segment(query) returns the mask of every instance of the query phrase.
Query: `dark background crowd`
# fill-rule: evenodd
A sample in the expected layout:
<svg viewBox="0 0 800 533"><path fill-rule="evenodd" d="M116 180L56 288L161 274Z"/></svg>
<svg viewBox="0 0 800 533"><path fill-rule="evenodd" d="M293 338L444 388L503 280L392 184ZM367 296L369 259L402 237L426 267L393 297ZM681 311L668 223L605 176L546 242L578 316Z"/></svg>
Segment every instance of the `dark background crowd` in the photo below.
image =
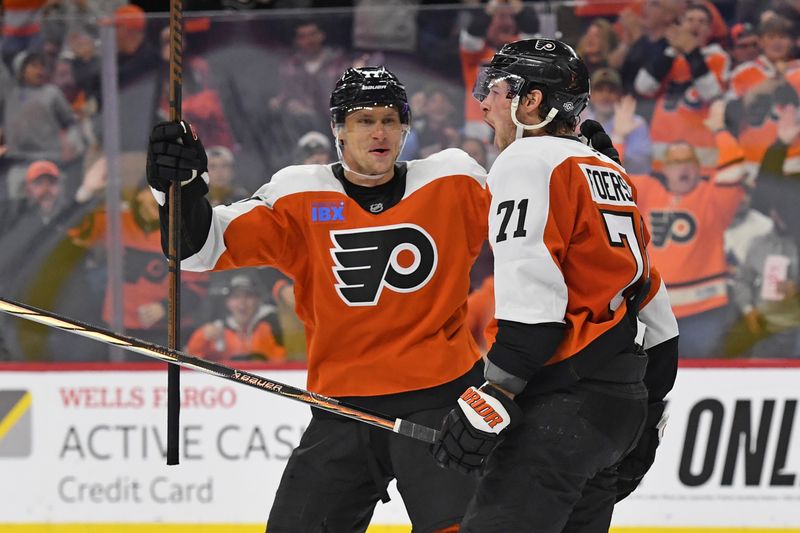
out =
<svg viewBox="0 0 800 533"><path fill-rule="evenodd" d="M599 120L610 134L634 180L652 238L650 253L665 279L681 331L683 358L800 358L800 214L796 208L800 170L800 60L800 0L627 0L570 2L361 0L335 2L304 0L184 0L183 117L199 131L209 155L210 199L214 205L247 197L284 165L335 162L327 103L334 82L346 67L385 64L406 84L413 114L412 129L400 159L420 159L447 147L461 147L488 169L496 155L489 130L471 93L477 70L504 43L529 36L558 37L575 47L591 71L592 97L586 116ZM153 124L168 118L168 1L8 0L3 2L0 74L0 295L163 344L166 339L166 265L161 252L157 207L144 181L146 139ZM270 268L183 276L182 344L192 353L215 359L288 361L304 359L304 334L293 312L292 282ZM0 316L0 361L119 361L128 357L86 340ZM473 269L468 321L478 343L484 346L482 331L493 312L490 250L486 249Z"/></svg>

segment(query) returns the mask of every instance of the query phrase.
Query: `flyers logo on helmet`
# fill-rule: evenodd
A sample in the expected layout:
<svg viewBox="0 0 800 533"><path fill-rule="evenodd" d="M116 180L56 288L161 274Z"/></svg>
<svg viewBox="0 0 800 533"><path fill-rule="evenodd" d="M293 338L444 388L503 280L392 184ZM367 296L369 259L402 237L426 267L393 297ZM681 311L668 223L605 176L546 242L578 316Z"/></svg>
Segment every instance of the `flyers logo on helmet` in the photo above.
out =
<svg viewBox="0 0 800 533"><path fill-rule="evenodd" d="M331 231L330 236L334 247L330 250L334 261L333 273L337 281L335 288L341 299L349 306L376 306L384 287L396 292L414 292L425 286L434 274L438 261L437 248L431 236L421 227L411 224L394 225L362 229Z"/></svg>

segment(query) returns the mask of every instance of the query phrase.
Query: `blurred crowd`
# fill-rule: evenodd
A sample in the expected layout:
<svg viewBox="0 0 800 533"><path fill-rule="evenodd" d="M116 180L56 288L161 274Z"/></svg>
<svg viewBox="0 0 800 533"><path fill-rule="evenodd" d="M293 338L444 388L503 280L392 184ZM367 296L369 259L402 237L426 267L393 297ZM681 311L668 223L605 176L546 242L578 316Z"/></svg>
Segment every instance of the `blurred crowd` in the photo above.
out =
<svg viewBox="0 0 800 533"><path fill-rule="evenodd" d="M445 148L460 147L488 169L496 155L489 130L471 93L478 69L503 43L532 36L558 37L573 45L591 71L591 101L585 117L599 120L610 134L636 184L641 208L651 233L651 255L665 279L681 331L682 358L740 357L769 358L800 357L800 211L796 207L800 182L800 0L710 2L706 0L581 0L564 4L510 0L427 2L411 0L330 2L270 0L185 0L182 117L194 125L208 148L211 203L217 205L246 198L279 169L291 164L328 164L336 160L329 120L329 92L346 67L383 64L397 73L407 86L414 120L400 159L423 158ZM161 344L166 343L166 263L162 255L157 206L144 181L146 140L152 125L169 116L167 2L108 0L8 0L3 2L0 78L0 295ZM291 361L304 359L304 333L295 315L292 282L273 269L182 275L182 343L192 354L219 360ZM65 361L127 360L101 344L0 316L0 360ZM493 313L490 249L486 248L473 268L468 320L477 343L485 348L484 330ZM103 134L116 120L119 136Z"/></svg>

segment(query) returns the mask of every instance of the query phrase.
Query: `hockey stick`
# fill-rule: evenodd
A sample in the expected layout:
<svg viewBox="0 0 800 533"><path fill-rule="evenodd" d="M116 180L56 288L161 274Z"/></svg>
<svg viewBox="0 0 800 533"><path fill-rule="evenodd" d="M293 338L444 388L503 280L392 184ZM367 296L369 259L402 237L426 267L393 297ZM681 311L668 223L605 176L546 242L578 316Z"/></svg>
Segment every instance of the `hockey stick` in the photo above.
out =
<svg viewBox="0 0 800 533"><path fill-rule="evenodd" d="M180 241L181 185L174 182L169 189L168 224L168 295L167 305L168 348L174 350L180 346ZM181 121L182 110L182 0L170 0L170 13L169 30L170 42L169 65L169 117L171 121ZM168 367L167 422L167 465L179 464L180 387L180 369L171 363Z"/></svg>
<svg viewBox="0 0 800 533"><path fill-rule="evenodd" d="M375 426L428 443L434 443L437 439L439 431L426 426L398 418L393 419L381 414L355 407L334 399L288 385L254 374L186 354L177 350L167 348L93 326L24 304L0 298L0 310L11 315L66 331L172 364L181 366L238 383L247 385L333 413Z"/></svg>

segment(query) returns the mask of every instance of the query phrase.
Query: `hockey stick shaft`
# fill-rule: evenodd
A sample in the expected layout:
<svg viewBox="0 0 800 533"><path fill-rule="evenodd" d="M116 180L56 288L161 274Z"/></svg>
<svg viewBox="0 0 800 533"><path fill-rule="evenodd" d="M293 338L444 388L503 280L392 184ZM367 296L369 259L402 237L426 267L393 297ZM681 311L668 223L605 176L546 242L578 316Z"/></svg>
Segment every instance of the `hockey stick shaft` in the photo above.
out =
<svg viewBox="0 0 800 533"><path fill-rule="evenodd" d="M180 230L181 195L180 184L174 182L169 189L168 226L168 301L167 317L168 333L167 345L169 349L177 349L180 345ZM169 29L170 43L169 66L169 116L171 121L180 121L182 114L182 43L183 39L182 26L182 0L170 0L170 16ZM168 367L167 443L167 465L179 464L180 389L180 369L171 363Z"/></svg>
<svg viewBox="0 0 800 533"><path fill-rule="evenodd" d="M0 310L11 315L92 339L152 358L246 385L312 406L333 413L375 426L428 443L436 442L438 435L438 430L399 418L395 419L346 404L335 399L327 397L248 372L189 355L182 352L116 333L24 304L0 298Z"/></svg>

